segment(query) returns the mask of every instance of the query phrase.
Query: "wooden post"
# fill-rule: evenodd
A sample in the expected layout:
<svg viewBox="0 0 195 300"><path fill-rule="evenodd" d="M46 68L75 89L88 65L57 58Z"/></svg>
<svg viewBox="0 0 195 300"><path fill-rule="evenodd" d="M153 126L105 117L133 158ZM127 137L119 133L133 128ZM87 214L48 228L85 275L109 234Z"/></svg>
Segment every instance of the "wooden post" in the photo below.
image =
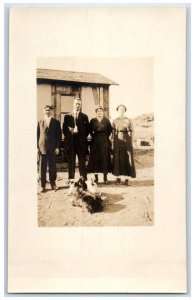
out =
<svg viewBox="0 0 195 300"><path fill-rule="evenodd" d="M56 110L55 108L56 115L56 119L60 121L61 124L61 97L60 93L57 93L56 96Z"/></svg>
<svg viewBox="0 0 195 300"><path fill-rule="evenodd" d="M99 93L100 91L99 96L99 101L100 105L104 107L104 103L103 92L103 88L102 85L99 89Z"/></svg>
<svg viewBox="0 0 195 300"><path fill-rule="evenodd" d="M105 117L109 118L110 114L109 113L109 85L108 87L104 87L103 90L103 105L105 113Z"/></svg>
<svg viewBox="0 0 195 300"><path fill-rule="evenodd" d="M55 85L51 85L51 104L54 108L54 118L56 118L56 86Z"/></svg>

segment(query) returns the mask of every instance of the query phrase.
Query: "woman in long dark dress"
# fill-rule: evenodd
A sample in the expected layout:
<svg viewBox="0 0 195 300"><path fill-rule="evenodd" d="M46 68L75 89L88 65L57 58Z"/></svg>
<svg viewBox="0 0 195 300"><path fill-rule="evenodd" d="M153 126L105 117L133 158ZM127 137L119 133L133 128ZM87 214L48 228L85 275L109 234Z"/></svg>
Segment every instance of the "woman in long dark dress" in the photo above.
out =
<svg viewBox="0 0 195 300"><path fill-rule="evenodd" d="M112 125L113 127L114 144L113 155L113 174L117 177L116 179L116 183L119 184L121 183L121 178L118 176L126 176L125 183L127 186L129 181L128 178L130 177L134 178L136 177L136 173L133 156L133 148L132 144L133 136L134 133L132 121L127 117L125 115L126 110L127 110L125 106L121 104L117 108L117 109L119 116L114 120Z"/></svg>
<svg viewBox="0 0 195 300"><path fill-rule="evenodd" d="M110 122L104 115L103 108L99 105L95 110L96 114L95 118L91 119L89 127L91 137L92 137L91 141L90 150L90 156L88 166L88 172L90 173L94 173L95 175L95 181L98 182L98 173L103 173L104 175L104 183L107 183L107 174L112 171L111 170L111 142L109 138L112 132L112 127Z"/></svg>

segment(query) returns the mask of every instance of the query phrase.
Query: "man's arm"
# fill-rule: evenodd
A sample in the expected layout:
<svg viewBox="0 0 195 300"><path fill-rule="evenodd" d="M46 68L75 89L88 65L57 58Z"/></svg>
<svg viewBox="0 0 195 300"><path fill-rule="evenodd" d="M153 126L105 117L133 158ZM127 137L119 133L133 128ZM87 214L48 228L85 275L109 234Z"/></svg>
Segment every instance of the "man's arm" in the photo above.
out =
<svg viewBox="0 0 195 300"><path fill-rule="evenodd" d="M86 129L85 127L86 131L86 136L88 136L90 132L90 127L89 120L87 115L85 115L86 117L85 116L86 120Z"/></svg>
<svg viewBox="0 0 195 300"><path fill-rule="evenodd" d="M56 121L56 145L55 154L58 155L59 153L60 146L61 140L61 126L59 121L57 119Z"/></svg>
<svg viewBox="0 0 195 300"><path fill-rule="evenodd" d="M40 125L38 121L37 128L37 149L39 149L39 145L40 131Z"/></svg>
<svg viewBox="0 0 195 300"><path fill-rule="evenodd" d="M59 121L57 119L57 148L60 148L61 138L61 126Z"/></svg>
<svg viewBox="0 0 195 300"><path fill-rule="evenodd" d="M63 128L62 129L64 136L68 133L72 133L74 129L74 127L69 126L72 124L69 124L69 119L68 121L69 117L70 116L66 115L64 117Z"/></svg>

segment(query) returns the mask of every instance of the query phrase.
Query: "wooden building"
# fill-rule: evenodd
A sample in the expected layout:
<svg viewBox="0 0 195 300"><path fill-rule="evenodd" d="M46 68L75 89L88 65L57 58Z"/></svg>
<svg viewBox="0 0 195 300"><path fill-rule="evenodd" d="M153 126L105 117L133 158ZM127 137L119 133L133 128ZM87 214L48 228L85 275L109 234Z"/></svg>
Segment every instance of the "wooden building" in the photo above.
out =
<svg viewBox="0 0 195 300"><path fill-rule="evenodd" d="M110 85L117 85L117 83L105 77L100 74L95 73L75 72L58 70L44 69L37 69L37 117L39 121L43 116L43 109L46 104L54 105L54 117L63 123L64 115L72 111L73 100L75 96L81 97L82 103L82 111L87 114L90 120L95 114L95 105L101 104L105 111L105 116L109 117L109 89Z"/></svg>

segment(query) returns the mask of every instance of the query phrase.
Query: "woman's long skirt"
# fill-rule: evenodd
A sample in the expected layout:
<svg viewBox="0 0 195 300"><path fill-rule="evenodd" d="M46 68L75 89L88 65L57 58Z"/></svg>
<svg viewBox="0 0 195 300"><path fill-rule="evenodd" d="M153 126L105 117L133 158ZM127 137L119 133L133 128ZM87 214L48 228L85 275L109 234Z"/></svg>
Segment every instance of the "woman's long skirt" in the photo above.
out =
<svg viewBox="0 0 195 300"><path fill-rule="evenodd" d="M134 178L136 177L136 173L134 161L133 156L133 151L131 137L129 136L122 140L117 137L117 135L116 134L114 141L113 160L113 174L116 176L124 175L127 176Z"/></svg>

